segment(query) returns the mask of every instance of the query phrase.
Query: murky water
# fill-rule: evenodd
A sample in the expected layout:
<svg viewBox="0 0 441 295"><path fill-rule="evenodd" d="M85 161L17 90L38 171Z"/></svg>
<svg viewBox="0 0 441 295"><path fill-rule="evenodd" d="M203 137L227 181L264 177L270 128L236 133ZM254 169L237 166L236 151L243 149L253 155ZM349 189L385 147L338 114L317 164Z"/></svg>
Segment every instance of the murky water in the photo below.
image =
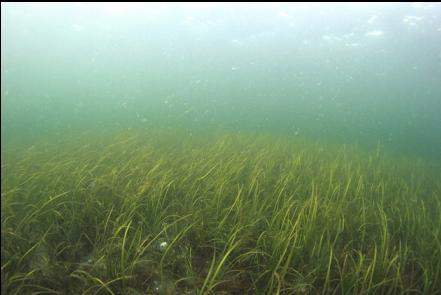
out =
<svg viewBox="0 0 441 295"><path fill-rule="evenodd" d="M417 291L428 294L440 289L441 259L440 235L441 115L441 3L302 4L276 3L104 3L96 4L2 3L1 20L2 281L2 294L45 292L57 294L101 293L106 294L226 294L327 293L401 293Z"/></svg>

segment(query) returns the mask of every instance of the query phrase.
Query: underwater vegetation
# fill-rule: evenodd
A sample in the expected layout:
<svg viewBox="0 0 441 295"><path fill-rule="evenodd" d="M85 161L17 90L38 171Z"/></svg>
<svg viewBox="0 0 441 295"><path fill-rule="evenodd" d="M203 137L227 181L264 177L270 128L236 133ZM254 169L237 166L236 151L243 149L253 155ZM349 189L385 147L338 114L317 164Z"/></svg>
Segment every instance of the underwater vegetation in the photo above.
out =
<svg viewBox="0 0 441 295"><path fill-rule="evenodd" d="M441 294L441 175L416 158L389 155L380 149L370 152L347 146L324 148L317 143L264 135L256 136L236 133L189 135L182 132L149 130L110 134L82 134L27 146L12 142L2 148L1 177L1 294Z"/></svg>

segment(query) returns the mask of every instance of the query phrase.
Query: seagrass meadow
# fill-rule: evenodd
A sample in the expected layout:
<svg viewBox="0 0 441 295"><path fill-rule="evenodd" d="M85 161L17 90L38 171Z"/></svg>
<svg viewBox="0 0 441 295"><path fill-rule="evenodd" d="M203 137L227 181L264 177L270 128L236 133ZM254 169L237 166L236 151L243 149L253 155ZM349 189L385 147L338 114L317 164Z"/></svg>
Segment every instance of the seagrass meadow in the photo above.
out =
<svg viewBox="0 0 441 295"><path fill-rule="evenodd" d="M189 137L177 132L166 131L152 132L147 131L90 137L91 134L68 138L56 143L41 143L25 149L11 148L2 153L2 294L40 293L45 294L154 294L254 294L365 293L398 294L409 293L436 294L441 289L441 198L441 177L416 160L387 157L381 152L365 153L350 149L326 151L318 144L305 143L266 136L222 134Z"/></svg>
<svg viewBox="0 0 441 295"><path fill-rule="evenodd" d="M218 3L27 3L1 4L1 294L117 295L340 294L441 294L441 5L437 3L366 4Z"/></svg>

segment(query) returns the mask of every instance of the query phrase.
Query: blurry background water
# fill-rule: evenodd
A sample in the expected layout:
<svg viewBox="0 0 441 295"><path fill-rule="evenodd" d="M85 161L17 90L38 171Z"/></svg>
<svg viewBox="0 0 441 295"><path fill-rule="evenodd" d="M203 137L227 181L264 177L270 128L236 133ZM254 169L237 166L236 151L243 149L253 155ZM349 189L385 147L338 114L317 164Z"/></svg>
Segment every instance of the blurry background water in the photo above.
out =
<svg viewBox="0 0 441 295"><path fill-rule="evenodd" d="M85 4L2 3L1 16L1 125L2 147L10 140L34 141L42 138L88 130L94 132L113 129L168 127L188 130L189 134L198 130L223 130L270 133L335 143L356 144L367 149L375 148L379 142L386 150L432 159L439 163L441 147L441 3L345 4L259 4L187 3L178 4L118 3Z"/></svg>

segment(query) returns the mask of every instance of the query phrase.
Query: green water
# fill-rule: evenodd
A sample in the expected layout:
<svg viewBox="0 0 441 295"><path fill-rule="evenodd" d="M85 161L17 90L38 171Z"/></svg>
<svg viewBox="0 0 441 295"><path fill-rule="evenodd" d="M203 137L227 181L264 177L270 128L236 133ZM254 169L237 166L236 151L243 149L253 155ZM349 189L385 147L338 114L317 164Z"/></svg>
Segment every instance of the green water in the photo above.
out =
<svg viewBox="0 0 441 295"><path fill-rule="evenodd" d="M2 294L45 292L56 294L238 294L315 294L319 292L343 294L391 294L407 292L438 294L441 287L441 237L441 3L350 4L224 4L214 3L160 4L84 4L1 3L1 92ZM156 244L166 241L171 247L164 254Z"/></svg>

